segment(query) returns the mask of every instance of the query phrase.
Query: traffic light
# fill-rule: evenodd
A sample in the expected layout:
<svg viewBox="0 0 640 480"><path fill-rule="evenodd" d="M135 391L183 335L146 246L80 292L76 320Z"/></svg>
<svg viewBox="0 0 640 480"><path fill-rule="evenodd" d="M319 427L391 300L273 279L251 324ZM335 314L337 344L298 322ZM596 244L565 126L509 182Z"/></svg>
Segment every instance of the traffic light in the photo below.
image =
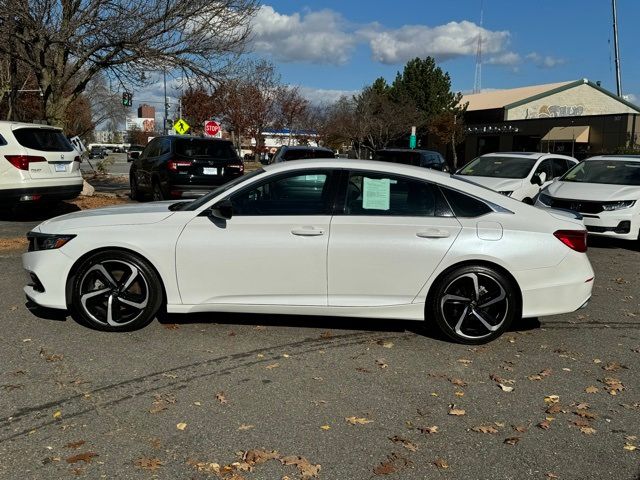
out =
<svg viewBox="0 0 640 480"><path fill-rule="evenodd" d="M122 95L122 105L124 106L131 107L132 105L132 100L133 96L132 93L128 92L123 92Z"/></svg>

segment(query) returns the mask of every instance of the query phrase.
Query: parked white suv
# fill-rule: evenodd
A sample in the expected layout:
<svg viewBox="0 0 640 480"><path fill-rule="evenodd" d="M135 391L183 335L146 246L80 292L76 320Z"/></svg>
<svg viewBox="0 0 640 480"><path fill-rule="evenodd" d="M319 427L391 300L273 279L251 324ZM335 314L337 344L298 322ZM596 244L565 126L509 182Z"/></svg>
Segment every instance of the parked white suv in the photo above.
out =
<svg viewBox="0 0 640 480"><path fill-rule="evenodd" d="M476 158L457 171L456 175L463 176L473 182L529 204L533 204L539 192L556 178L560 177L579 162L575 158L557 154L530 152L505 152L486 154Z"/></svg>
<svg viewBox="0 0 640 480"><path fill-rule="evenodd" d="M77 197L83 188L83 181L79 167L80 157L74 147L59 128L43 125L5 121L0 121L0 207L11 207L18 203L28 203L65 200Z"/></svg>

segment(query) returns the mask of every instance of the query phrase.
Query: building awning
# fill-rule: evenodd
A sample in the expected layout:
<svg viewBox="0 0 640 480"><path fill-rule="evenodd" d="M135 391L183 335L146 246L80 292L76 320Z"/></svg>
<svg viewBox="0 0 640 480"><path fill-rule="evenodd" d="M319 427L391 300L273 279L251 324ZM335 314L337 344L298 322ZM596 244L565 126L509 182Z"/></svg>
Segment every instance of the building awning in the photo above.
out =
<svg viewBox="0 0 640 480"><path fill-rule="evenodd" d="M589 136L590 126L570 126L568 127L552 127L549 131L542 139L542 141L574 142L577 143L589 143Z"/></svg>

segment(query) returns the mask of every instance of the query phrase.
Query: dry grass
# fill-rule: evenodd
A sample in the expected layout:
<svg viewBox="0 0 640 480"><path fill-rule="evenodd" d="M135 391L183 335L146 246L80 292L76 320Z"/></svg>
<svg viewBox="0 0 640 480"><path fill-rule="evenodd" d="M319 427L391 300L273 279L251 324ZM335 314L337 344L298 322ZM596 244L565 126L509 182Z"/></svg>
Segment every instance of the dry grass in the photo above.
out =
<svg viewBox="0 0 640 480"><path fill-rule="evenodd" d="M73 200L67 201L67 203L75 205L82 210L86 210L91 209L125 204L130 202L129 199L120 197L103 195L98 194L91 197L81 196Z"/></svg>
<svg viewBox="0 0 640 480"><path fill-rule="evenodd" d="M28 246L28 242L26 237L16 237L14 238L0 238L0 252L14 251L19 250L26 251Z"/></svg>

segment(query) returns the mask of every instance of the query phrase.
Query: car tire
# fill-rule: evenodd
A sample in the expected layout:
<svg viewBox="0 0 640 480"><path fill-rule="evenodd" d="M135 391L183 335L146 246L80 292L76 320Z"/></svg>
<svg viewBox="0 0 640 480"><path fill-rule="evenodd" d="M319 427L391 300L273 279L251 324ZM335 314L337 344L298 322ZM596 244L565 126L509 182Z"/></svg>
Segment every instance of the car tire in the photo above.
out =
<svg viewBox="0 0 640 480"><path fill-rule="evenodd" d="M138 184L134 174L134 172L130 172L130 198L136 201L141 202L145 200L144 193L140 192Z"/></svg>
<svg viewBox="0 0 640 480"><path fill-rule="evenodd" d="M165 196L163 192L159 181L155 180L153 183L152 192L153 201L160 201L165 200Z"/></svg>
<svg viewBox="0 0 640 480"><path fill-rule="evenodd" d="M507 330L512 322L520 313L520 302L517 287L510 278L495 269L479 265L468 265L452 269L443 275L431 289L425 308L425 318L427 322L434 320L444 335L458 343L478 345L486 343L498 337Z"/></svg>
<svg viewBox="0 0 640 480"><path fill-rule="evenodd" d="M164 299L162 285L157 274L147 261L131 253L118 250L106 250L90 256L83 260L68 283L69 295L69 310L74 320L81 324L97 330L108 331L130 331L142 328L151 322L162 307Z"/></svg>

